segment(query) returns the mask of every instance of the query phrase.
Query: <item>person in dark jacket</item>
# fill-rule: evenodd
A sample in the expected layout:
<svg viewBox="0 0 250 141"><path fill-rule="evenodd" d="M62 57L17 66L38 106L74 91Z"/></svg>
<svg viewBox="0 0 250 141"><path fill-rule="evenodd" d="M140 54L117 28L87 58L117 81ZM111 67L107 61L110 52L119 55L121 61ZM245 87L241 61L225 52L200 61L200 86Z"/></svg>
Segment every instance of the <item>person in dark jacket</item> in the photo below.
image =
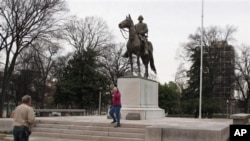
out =
<svg viewBox="0 0 250 141"><path fill-rule="evenodd" d="M113 89L112 102L112 106L109 113L113 120L111 123L117 123L116 126L113 127L120 127L120 117L121 101L121 95L117 87L114 87Z"/></svg>

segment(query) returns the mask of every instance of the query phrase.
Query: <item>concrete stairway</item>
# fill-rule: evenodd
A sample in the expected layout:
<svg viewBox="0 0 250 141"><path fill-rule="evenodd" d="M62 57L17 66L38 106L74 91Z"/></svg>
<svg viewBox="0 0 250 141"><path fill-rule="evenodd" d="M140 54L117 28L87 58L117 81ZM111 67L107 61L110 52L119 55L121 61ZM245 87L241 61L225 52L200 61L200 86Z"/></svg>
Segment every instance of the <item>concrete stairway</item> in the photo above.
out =
<svg viewBox="0 0 250 141"><path fill-rule="evenodd" d="M3 141L6 136L6 134L1 134L0 132L0 141Z"/></svg>
<svg viewBox="0 0 250 141"><path fill-rule="evenodd" d="M104 123L84 122L57 121L45 120L38 120L35 126L32 130L32 136L54 137L60 138L71 139L75 139L87 141L144 141L145 139L145 125L123 124L122 123L120 128L114 128L112 124L108 123Z"/></svg>

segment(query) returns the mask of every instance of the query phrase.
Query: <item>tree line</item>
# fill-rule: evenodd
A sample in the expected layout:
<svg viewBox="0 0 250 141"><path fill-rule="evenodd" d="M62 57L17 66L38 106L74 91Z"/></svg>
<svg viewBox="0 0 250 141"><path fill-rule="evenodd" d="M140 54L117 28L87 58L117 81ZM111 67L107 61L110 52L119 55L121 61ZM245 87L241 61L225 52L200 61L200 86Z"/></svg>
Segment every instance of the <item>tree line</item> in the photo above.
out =
<svg viewBox="0 0 250 141"><path fill-rule="evenodd" d="M4 107L12 103L18 105L22 96L28 94L32 96L35 108L47 108L55 106L70 108L80 108L97 107L98 95L100 91L103 98L103 103L108 103L110 87L116 84L117 78L125 74L129 70L127 60L123 59L121 56L124 51L124 44L116 44L112 39L112 35L106 23L103 19L96 17L87 17L83 19L75 16L69 15L69 11L64 0L5 0L0 2L0 17L1 21L0 26L0 51L3 67L1 74L0 109L0 117L2 117ZM69 50L73 47L73 51L62 55L63 50Z"/></svg>
<svg viewBox="0 0 250 141"><path fill-rule="evenodd" d="M91 17L80 18L69 14L69 10L64 0L2 0L0 3L0 56L3 69L0 76L0 118L5 107L9 108L8 104L18 105L22 96L28 94L32 96L35 108L73 108L96 109L98 106L99 93L102 97L102 105L107 106L110 102L110 90L112 86L116 85L118 77L125 75L129 70L129 65L127 60L122 58L122 54L125 50L125 44L114 43L111 32L103 18ZM203 112L207 117L211 117L215 112L223 112L219 105L226 101L219 101L216 92L216 82L220 74L216 68L211 67L217 61L211 61L211 57L217 57L217 54L213 55L209 54L214 43L221 42L226 43L235 48L234 67L234 72L232 84L232 90L238 90L238 99L246 113L249 107L249 94L248 85L250 84L249 75L249 62L250 58L249 45L242 45L236 49L233 44L233 33L237 31L234 27L229 26L224 29L216 27L208 27L204 32L204 40L200 41L200 32L199 27L194 34L189 35L188 42L183 44L180 56L183 63L177 72L175 82L171 82L163 84L159 84L159 105L163 108L170 114L196 114L198 105L199 90L200 50L198 46L203 42L206 52L204 62ZM233 92L224 96L230 100L235 97ZM68 53L64 53L68 50L74 50ZM6 109L7 114L12 109ZM189 64L187 67L183 64Z"/></svg>
<svg viewBox="0 0 250 141"><path fill-rule="evenodd" d="M204 39L201 41L201 31L199 27L194 34L190 34L187 42L182 44L178 54L181 61L180 67L177 69L175 81L175 89L171 81L169 84L160 85L160 89L159 93L160 97L165 97L172 98L162 103L160 99L160 105L171 114L178 114L179 116L186 115L190 115L194 117L198 117L200 92L201 43L203 41L203 67L202 72L203 76L202 83L202 117L212 118L214 114L231 114L239 112L249 113L249 98L250 94L249 87L249 76L250 46L242 44L237 46L235 43L234 33L238 30L233 26L227 26L223 28L216 26L211 26L204 29ZM162 91L161 89L166 89L166 91ZM166 103L171 103L171 106ZM174 92L167 92L167 90Z"/></svg>

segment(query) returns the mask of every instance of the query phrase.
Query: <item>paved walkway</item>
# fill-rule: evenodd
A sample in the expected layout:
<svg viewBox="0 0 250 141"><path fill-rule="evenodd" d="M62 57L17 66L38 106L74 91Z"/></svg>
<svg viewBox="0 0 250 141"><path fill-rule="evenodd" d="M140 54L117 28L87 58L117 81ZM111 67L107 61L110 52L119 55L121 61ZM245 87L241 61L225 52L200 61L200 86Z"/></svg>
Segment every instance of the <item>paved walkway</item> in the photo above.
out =
<svg viewBox="0 0 250 141"><path fill-rule="evenodd" d="M232 119L204 119L184 118L178 118L166 117L161 119L141 120L121 120L121 127L123 123L124 124L139 124L156 126L161 127L172 127L182 129L195 129L202 130L204 129L219 130L224 127L229 125L232 124ZM38 117L37 116L36 121L40 120L48 120L63 121L68 122L66 121L79 122L84 122L105 123L110 123L112 119L107 119L107 116L71 116L73 117L67 116L69 117ZM31 134L30 139L30 141L79 141L81 140L64 139L58 138L38 137L33 137ZM9 136L6 141L13 141L13 137Z"/></svg>
<svg viewBox="0 0 250 141"><path fill-rule="evenodd" d="M53 138L49 137L51 138L47 137L33 137L31 135L29 141L81 141L83 140L79 140L65 139L57 138ZM10 136L5 139L7 140L0 140L1 141L13 141L13 137L11 136Z"/></svg>
<svg viewBox="0 0 250 141"><path fill-rule="evenodd" d="M166 117L164 118L158 119L138 120L125 120L121 119L121 127L123 123L126 124L140 124L147 125L160 126L164 127L164 126L180 128L184 128L191 129L189 128L196 129L206 129L211 128L213 129L220 128L223 126L232 124L232 119L204 119L186 118ZM109 119L107 119L107 116L74 116L70 117L40 117L36 118L36 120L43 119L43 120L48 119L46 120L65 121L81 122L100 123L109 123L113 120Z"/></svg>

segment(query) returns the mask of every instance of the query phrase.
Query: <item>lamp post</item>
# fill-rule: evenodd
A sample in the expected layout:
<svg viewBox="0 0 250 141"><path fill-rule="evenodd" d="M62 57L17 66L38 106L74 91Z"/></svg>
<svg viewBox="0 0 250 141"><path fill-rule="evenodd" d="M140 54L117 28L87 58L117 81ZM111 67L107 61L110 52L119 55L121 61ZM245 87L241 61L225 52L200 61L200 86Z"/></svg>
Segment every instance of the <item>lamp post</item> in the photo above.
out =
<svg viewBox="0 0 250 141"><path fill-rule="evenodd" d="M98 112L100 116L101 114L101 92L102 88L100 86L99 91L99 109Z"/></svg>
<svg viewBox="0 0 250 141"><path fill-rule="evenodd" d="M229 118L229 100L227 98L226 102L227 106L227 118Z"/></svg>
<svg viewBox="0 0 250 141"><path fill-rule="evenodd" d="M203 17L204 13L204 0L202 0L202 5L201 20L201 38L200 49L201 53L200 51L200 58L201 56L200 61L200 85L199 100L199 119L203 118L202 117L202 83L203 79L202 81L203 67L203 19L204 15Z"/></svg>

